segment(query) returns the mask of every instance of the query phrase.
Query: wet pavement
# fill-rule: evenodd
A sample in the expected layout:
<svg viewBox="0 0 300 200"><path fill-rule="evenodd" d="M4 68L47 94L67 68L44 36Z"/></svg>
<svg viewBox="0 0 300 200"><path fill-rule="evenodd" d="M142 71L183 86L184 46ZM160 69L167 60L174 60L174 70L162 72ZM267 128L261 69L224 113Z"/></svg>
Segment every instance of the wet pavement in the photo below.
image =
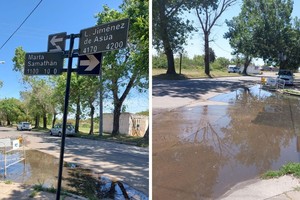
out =
<svg viewBox="0 0 300 200"><path fill-rule="evenodd" d="M243 85L240 89L210 98L200 104L195 102L176 108L165 110L161 112L154 112L153 123L153 199L201 199L214 199L219 197L237 183L255 178L268 170L276 169L289 162L300 162L300 125L296 122L300 122L300 100L297 98L261 90L258 85Z"/></svg>

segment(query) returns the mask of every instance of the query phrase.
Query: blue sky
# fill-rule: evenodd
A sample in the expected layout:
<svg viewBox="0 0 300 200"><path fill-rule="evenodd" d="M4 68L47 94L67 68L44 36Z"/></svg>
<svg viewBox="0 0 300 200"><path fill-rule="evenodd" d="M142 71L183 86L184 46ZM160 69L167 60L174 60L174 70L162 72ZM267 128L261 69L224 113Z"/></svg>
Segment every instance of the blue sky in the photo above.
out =
<svg viewBox="0 0 300 200"><path fill-rule="evenodd" d="M115 9L119 9L119 5L124 1L120 0L115 0L111 1L103 0L91 0L87 1L81 0L43 0L40 5L19 30L0 51L0 61L5 61L5 64L0 64L0 80L3 81L3 86L0 90L0 99L14 97L19 99L19 92L24 89L20 80L21 76L18 72L14 72L12 59L14 56L15 49L21 45L26 52L47 52L48 35L63 32L78 34L80 30L94 26L97 20L94 16L98 13L102 11L103 5L107 5L111 8ZM6 41L32 10L41 0L10 0L1 2L0 21L0 47ZM128 107L128 111L133 112L148 110L148 94L140 94L134 91L130 95L127 103ZM105 105L105 111L110 111L109 107ZM73 60L73 65L77 65L77 62ZM78 47L75 42L75 48L79 48Z"/></svg>
<svg viewBox="0 0 300 200"><path fill-rule="evenodd" d="M217 57L224 57L229 59L233 58L231 54L232 50L229 44L228 40L223 38L224 33L228 31L228 28L225 22L226 18L228 20L232 19L232 17L237 16L240 12L241 5L242 5L241 0L239 0L235 5L231 7L226 11L222 15L217 22L217 26L212 29L212 32L210 38L214 41L210 42L210 46L215 52ZM185 50L191 58L195 55L204 55L204 50L203 52L204 47L203 38L199 31L198 33L194 33L191 39L186 46ZM292 16L300 18L300 0L294 0L294 6ZM187 16L189 19L194 21L194 24L200 28L200 24L198 18L196 17L196 13L193 12ZM263 62L260 58L259 60L255 60L255 63L259 65L263 64Z"/></svg>

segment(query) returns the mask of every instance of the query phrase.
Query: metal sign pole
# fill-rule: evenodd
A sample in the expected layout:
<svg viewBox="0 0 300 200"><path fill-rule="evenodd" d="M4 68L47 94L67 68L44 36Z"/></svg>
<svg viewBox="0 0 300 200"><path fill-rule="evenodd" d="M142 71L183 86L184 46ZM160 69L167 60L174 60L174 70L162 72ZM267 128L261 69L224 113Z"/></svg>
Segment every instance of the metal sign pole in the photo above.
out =
<svg viewBox="0 0 300 200"><path fill-rule="evenodd" d="M102 85L103 87L102 82L102 65L100 68L99 78L101 86L100 84L100 108L99 123L99 136L103 136L103 90Z"/></svg>
<svg viewBox="0 0 300 200"><path fill-rule="evenodd" d="M63 123L61 141L61 149L60 154L59 167L58 180L56 196L56 200L59 200L60 198L61 186L62 177L63 165L64 151L65 145L66 127L68 111L69 98L70 88L71 74L72 70L73 50L75 35L76 34L70 34L70 44L68 58L67 78L66 84L65 99L64 106Z"/></svg>

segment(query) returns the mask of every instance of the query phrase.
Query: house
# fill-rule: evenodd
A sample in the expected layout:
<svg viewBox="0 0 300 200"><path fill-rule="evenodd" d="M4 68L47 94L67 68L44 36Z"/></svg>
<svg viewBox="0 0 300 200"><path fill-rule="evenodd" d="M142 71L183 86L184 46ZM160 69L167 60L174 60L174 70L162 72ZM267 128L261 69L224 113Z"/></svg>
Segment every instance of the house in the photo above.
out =
<svg viewBox="0 0 300 200"><path fill-rule="evenodd" d="M129 113L121 113L119 124L119 130L120 134L123 134L131 136L138 136L143 137L148 127L149 123L148 116L141 115ZM104 113L103 116L103 131L109 133L111 133L113 129L113 114L111 113Z"/></svg>

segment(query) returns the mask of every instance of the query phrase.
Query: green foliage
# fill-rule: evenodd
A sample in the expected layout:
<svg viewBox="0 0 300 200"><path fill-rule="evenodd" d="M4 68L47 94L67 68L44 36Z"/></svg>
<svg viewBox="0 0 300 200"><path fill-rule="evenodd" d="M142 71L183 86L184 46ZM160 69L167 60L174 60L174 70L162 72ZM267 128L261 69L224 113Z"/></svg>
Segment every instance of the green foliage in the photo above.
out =
<svg viewBox="0 0 300 200"><path fill-rule="evenodd" d="M144 111L136 113L137 114L147 116L149 116L149 110L145 111Z"/></svg>
<svg viewBox="0 0 300 200"><path fill-rule="evenodd" d="M24 107L21 101L17 99L13 98L7 98L9 99L4 99L0 100L0 120L2 121L6 121L8 125L11 125L11 123L20 121L24 119L25 117Z"/></svg>
<svg viewBox="0 0 300 200"><path fill-rule="evenodd" d="M4 183L7 184L11 184L14 183L10 180L5 180Z"/></svg>
<svg viewBox="0 0 300 200"><path fill-rule="evenodd" d="M25 63L25 56L26 52L24 51L22 47L17 47L15 51L15 55L13 59L11 60L15 63L14 64L13 70L19 72L23 72Z"/></svg>
<svg viewBox="0 0 300 200"><path fill-rule="evenodd" d="M147 91L148 87L148 82L149 68L148 64L149 52L149 34L148 1L128 0L121 5L122 12L117 11L105 6L102 12L97 15L98 20L98 24L117 20L118 19L129 18L130 22L129 31L128 45L125 49L112 51L105 54L103 61L103 86L108 89L109 93L106 95L112 97L114 106L114 123L113 134L118 134L118 129L119 129L117 121L119 120L118 116L122 109L124 100L126 99L131 89L136 88L141 92Z"/></svg>
<svg viewBox="0 0 300 200"><path fill-rule="evenodd" d="M211 64L211 68L214 70L220 70L225 71L227 70L227 66L231 63L230 62L227 58L221 57L220 57L216 59L214 63Z"/></svg>
<svg viewBox="0 0 300 200"><path fill-rule="evenodd" d="M161 54L157 55L153 55L152 58L152 67L154 68L158 68L167 69L168 67L166 56L164 54Z"/></svg>
<svg viewBox="0 0 300 200"><path fill-rule="evenodd" d="M299 178L300 178L300 163L289 163L285 165L284 165L277 171L269 171L262 175L262 178L266 179L271 178L279 177L285 175L293 175Z"/></svg>
<svg viewBox="0 0 300 200"><path fill-rule="evenodd" d="M183 50L183 45L186 44L186 40L188 39L189 35L194 29L190 20L183 20L182 15L185 10L183 1L175 0L153 0L153 14L152 12L153 20L153 44L155 48L159 51L163 50L164 52L168 47L175 53Z"/></svg>
<svg viewBox="0 0 300 200"><path fill-rule="evenodd" d="M252 0L243 1L241 12L238 17L235 17L231 20L226 22L229 27L229 31L223 37L228 38L235 54L242 54L246 57L258 57L263 59L267 62L275 64L279 64L281 68L297 68L300 62L300 42L299 21L296 17L293 22L291 16L293 8L293 1L289 0L272 0L268 1Z"/></svg>
<svg viewBox="0 0 300 200"><path fill-rule="evenodd" d="M183 54L182 57L182 69L192 69L199 70L204 69L204 55L196 55L192 58L190 58L185 54ZM227 58L221 57L219 57L215 59L215 61L211 64L211 68L215 70L227 70L227 66L231 63ZM164 62L165 60L165 56L162 54L157 55L159 56L153 56L153 68L157 69L162 68L164 69L166 67L159 65L160 62ZM180 58L179 56L175 58L175 65L178 70L180 63Z"/></svg>

